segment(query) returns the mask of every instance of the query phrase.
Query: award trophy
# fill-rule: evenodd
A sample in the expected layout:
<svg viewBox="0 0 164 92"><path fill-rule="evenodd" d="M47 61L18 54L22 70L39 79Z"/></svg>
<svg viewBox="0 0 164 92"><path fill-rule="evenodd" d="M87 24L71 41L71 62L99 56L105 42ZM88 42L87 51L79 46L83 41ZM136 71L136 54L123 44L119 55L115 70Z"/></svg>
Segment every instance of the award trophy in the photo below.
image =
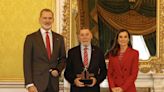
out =
<svg viewBox="0 0 164 92"><path fill-rule="evenodd" d="M82 79L80 81L84 83L86 85L92 84L92 79L89 78L94 76L94 74L93 73L89 73L86 67L85 67L83 71L82 70L81 74L77 74L77 77Z"/></svg>

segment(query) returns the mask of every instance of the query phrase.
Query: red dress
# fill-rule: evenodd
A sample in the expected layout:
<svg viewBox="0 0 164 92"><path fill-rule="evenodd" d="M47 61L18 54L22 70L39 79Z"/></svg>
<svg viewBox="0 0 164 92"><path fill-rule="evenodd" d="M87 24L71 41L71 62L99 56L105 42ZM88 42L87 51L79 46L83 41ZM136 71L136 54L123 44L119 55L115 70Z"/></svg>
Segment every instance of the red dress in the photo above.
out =
<svg viewBox="0 0 164 92"><path fill-rule="evenodd" d="M138 67L139 55L138 51L135 50L129 47L128 49L127 47L127 49L123 55L121 59L121 62L119 56L113 56L109 55L108 73L108 78L109 88L111 91L111 88L116 87L121 87L123 90L123 92L136 92L135 81L137 78L139 68Z"/></svg>

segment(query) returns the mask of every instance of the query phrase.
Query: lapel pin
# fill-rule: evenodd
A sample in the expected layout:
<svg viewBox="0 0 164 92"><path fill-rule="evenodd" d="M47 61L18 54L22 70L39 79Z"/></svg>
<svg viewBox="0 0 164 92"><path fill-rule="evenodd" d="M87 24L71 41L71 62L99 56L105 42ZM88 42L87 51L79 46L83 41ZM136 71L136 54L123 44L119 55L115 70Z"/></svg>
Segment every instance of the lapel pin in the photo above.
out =
<svg viewBox="0 0 164 92"><path fill-rule="evenodd" d="M92 49L93 52L95 49Z"/></svg>

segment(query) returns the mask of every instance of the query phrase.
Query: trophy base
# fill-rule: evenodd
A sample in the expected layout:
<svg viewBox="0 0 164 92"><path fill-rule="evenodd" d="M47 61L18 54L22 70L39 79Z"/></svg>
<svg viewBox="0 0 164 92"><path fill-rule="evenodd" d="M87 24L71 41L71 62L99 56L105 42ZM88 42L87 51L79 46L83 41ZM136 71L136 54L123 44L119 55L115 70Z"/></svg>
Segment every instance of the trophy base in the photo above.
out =
<svg viewBox="0 0 164 92"><path fill-rule="evenodd" d="M92 80L88 79L84 79L79 81L82 82L86 85L92 84Z"/></svg>

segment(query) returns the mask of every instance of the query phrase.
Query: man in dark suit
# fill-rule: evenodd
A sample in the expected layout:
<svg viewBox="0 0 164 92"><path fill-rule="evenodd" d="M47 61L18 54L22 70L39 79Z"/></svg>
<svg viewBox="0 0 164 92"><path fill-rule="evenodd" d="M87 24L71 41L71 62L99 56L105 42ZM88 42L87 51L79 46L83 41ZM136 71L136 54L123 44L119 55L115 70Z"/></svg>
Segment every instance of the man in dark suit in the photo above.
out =
<svg viewBox="0 0 164 92"><path fill-rule="evenodd" d="M97 47L92 45L91 44L92 34L89 29L83 28L85 29L81 29L78 36L79 37L80 45L73 48L68 51L68 55L66 68L64 74L65 78L71 85L71 87L70 92L100 92L100 88L99 84L106 78L106 75L107 71L105 61L103 52ZM91 74L93 74L94 75L90 77L90 81L91 80L93 81L91 83L86 85L82 80L82 77L78 77L77 75L81 74L86 69ZM87 56L86 54L87 52ZM86 62L87 60L87 64Z"/></svg>
<svg viewBox="0 0 164 92"><path fill-rule="evenodd" d="M54 20L53 15L54 15L52 11L49 9L44 9L40 12L40 16L39 21L41 25L41 27L38 31L28 35L27 36L25 40L24 46L23 61L24 69L24 73L25 85L28 90L28 92L59 92L59 77L61 73L65 66L65 62L66 58L65 49L64 40L62 36L52 31L52 25Z"/></svg>

